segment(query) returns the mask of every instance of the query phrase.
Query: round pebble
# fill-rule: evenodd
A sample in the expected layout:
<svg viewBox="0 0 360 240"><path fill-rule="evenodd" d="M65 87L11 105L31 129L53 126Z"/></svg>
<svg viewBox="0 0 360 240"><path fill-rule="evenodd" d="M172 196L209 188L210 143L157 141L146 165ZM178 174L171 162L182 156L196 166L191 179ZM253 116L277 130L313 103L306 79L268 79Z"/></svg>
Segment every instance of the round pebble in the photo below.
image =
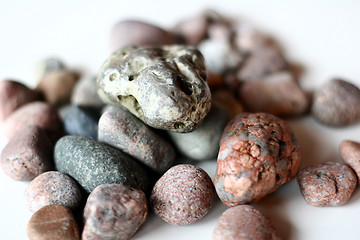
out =
<svg viewBox="0 0 360 240"><path fill-rule="evenodd" d="M35 79L37 83L40 82L43 77L47 74L51 72L61 70L66 68L66 67L63 61L58 58L54 57L50 57L42 60L37 63L34 69L34 73Z"/></svg>
<svg viewBox="0 0 360 240"><path fill-rule="evenodd" d="M207 173L202 168L187 164L181 164L170 168L156 183L151 194L150 203L155 214L167 223L175 225L184 225L191 224L203 218L212 207L215 193L213 184Z"/></svg>
<svg viewBox="0 0 360 240"><path fill-rule="evenodd" d="M301 193L307 202L308 203L314 206L337 206L345 204L349 200L355 189L357 182L357 177L351 168L344 164L335 162L327 162L308 167L300 171L297 178Z"/></svg>
<svg viewBox="0 0 360 240"><path fill-rule="evenodd" d="M84 211L84 219L85 223L82 235L82 240L107 239L121 240L129 239L134 235L141 225L145 222L148 213L147 200L146 196L142 191L120 184L105 184L99 186L92 191L87 200Z"/></svg>
<svg viewBox="0 0 360 240"><path fill-rule="evenodd" d="M298 171L301 159L301 155L299 147L294 135L291 130L284 121L270 114L264 113L243 113L238 115L229 122L224 131L220 143L220 148L218 156L217 168L214 182L218 196L226 205L231 206L250 203L254 202L274 191L280 186L295 177Z"/></svg>
<svg viewBox="0 0 360 240"><path fill-rule="evenodd" d="M341 142L339 152L340 150L340 155L343 161L347 164L354 170L357 175L358 179L360 179L360 143L353 141L345 140Z"/></svg>
<svg viewBox="0 0 360 240"><path fill-rule="evenodd" d="M104 104L97 93L96 78L96 76L84 76L78 81L77 82L73 89L71 97L71 103L75 105L83 106L102 107Z"/></svg>
<svg viewBox="0 0 360 240"><path fill-rule="evenodd" d="M230 208L223 212L213 232L213 240L254 240L252 239L261 240L280 240L279 234L269 219L262 214L259 210L254 207L250 205L241 205Z"/></svg>
<svg viewBox="0 0 360 240"><path fill-rule="evenodd" d="M80 240L79 230L78 226L70 209L60 205L52 204L53 205L48 205L42 208L33 214L29 221L27 225L27 234L30 240Z"/></svg>
<svg viewBox="0 0 360 240"><path fill-rule="evenodd" d="M239 114L244 112L244 108L240 102L233 95L229 90L224 89L220 89L213 92L212 93L212 103L226 110L232 118Z"/></svg>
<svg viewBox="0 0 360 240"><path fill-rule="evenodd" d="M72 178L65 174L55 171L50 171L41 174L31 181L27 187L25 191L25 202L26 206L30 209L30 211L34 212L47 205L54 204L62 205L74 210L80 205L82 199L81 192L76 182Z"/></svg>

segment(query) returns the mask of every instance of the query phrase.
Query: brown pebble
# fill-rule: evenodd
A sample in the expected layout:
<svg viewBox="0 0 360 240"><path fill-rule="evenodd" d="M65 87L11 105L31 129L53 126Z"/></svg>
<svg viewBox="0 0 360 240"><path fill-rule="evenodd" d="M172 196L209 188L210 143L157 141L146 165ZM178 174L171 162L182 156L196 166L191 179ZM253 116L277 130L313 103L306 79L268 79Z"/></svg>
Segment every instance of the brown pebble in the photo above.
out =
<svg viewBox="0 0 360 240"><path fill-rule="evenodd" d="M191 224L203 218L212 207L215 193L213 184L207 173L201 168L188 164L180 164L169 169L156 183L151 194L150 203L155 214L167 223L175 225L184 225Z"/></svg>
<svg viewBox="0 0 360 240"><path fill-rule="evenodd" d="M339 149L340 155L343 161L347 164L354 170L357 175L358 179L360 179L360 143L353 141L345 140L341 142Z"/></svg>
<svg viewBox="0 0 360 240"><path fill-rule="evenodd" d="M135 234L138 229L146 220L148 212L146 195L142 191L120 184L103 184L94 189L89 196L84 211L84 216L85 224L82 236L82 240L117 240L130 239Z"/></svg>
<svg viewBox="0 0 360 240"><path fill-rule="evenodd" d="M22 128L20 128L18 132L12 137L4 148L1 154L1 165L4 172L10 177L15 180L22 181L30 181L40 174L53 168L53 160L52 153L53 145L51 140L43 129L33 125L26 125Z"/></svg>
<svg viewBox="0 0 360 240"><path fill-rule="evenodd" d="M301 170L298 175L297 178L301 193L308 203L314 206L338 206L344 204L349 200L355 189L357 182L357 177L351 168L344 164L335 162L328 162L311 166Z"/></svg>
<svg viewBox="0 0 360 240"><path fill-rule="evenodd" d="M280 240L279 234L269 219L262 214L259 210L252 206L248 205L240 205L228 209L224 211L219 220L213 232L213 240Z"/></svg>
<svg viewBox="0 0 360 240"><path fill-rule="evenodd" d="M62 126L61 121L59 117L56 109L50 105L46 103L37 101L26 104L19 108L9 116L3 124L3 128L5 136L9 139L21 128L26 125L35 125L47 131L49 136L54 142L63 135Z"/></svg>
<svg viewBox="0 0 360 240"><path fill-rule="evenodd" d="M75 181L69 176L65 174L55 171L50 171L41 174L31 181L27 187L25 191L25 204L30 210L30 211L34 212L47 205L54 204L62 205L74 210L78 207L81 202L81 193L80 189Z"/></svg>
<svg viewBox="0 0 360 240"><path fill-rule="evenodd" d="M37 92L28 88L28 87L19 82L14 81L10 80L4 80L0 82L0 121L4 121L8 116L18 108L23 105L27 103L41 99L41 95Z"/></svg>
<svg viewBox="0 0 360 240"><path fill-rule="evenodd" d="M243 112L244 112L244 108L240 101L236 99L232 93L228 90L222 89L221 89L214 91L212 94L212 103L224 109L230 114L231 118Z"/></svg>
<svg viewBox="0 0 360 240"><path fill-rule="evenodd" d="M36 88L38 90L43 93L46 101L51 104L56 106L63 105L69 103L71 98L72 90L76 83L79 78L79 74L71 71L65 70L58 70L56 71L52 71L48 73L41 79Z"/></svg>
<svg viewBox="0 0 360 240"><path fill-rule="evenodd" d="M70 209L60 205L52 204L53 205L48 205L42 208L33 214L28 223L26 231L28 236L30 240L76 240L80 239L78 226Z"/></svg>

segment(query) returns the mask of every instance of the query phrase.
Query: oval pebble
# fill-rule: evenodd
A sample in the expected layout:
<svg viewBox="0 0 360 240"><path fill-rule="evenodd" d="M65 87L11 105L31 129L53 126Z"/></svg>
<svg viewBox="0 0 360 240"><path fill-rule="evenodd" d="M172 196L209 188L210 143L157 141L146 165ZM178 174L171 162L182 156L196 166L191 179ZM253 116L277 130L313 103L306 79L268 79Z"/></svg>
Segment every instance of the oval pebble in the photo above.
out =
<svg viewBox="0 0 360 240"><path fill-rule="evenodd" d="M214 181L217 193L221 200L228 206L232 206L254 202L274 191L280 186L295 177L298 171L301 159L301 155L299 147L294 135L291 130L284 121L270 114L262 113L243 113L238 115L229 122L224 131L220 143L220 148L218 156L217 169Z"/></svg>
<svg viewBox="0 0 360 240"><path fill-rule="evenodd" d="M212 207L215 194L213 183L207 173L202 168L187 164L181 164L172 167L157 181L152 191L150 201L151 206L154 213L167 223L175 225L184 225L191 224L203 218Z"/></svg>
<svg viewBox="0 0 360 240"><path fill-rule="evenodd" d="M216 226L213 232L213 240L254 240L252 239L261 240L280 240L279 234L269 219L262 214L259 210L254 207L250 205L239 205L225 210L218 221Z"/></svg>
<svg viewBox="0 0 360 240"><path fill-rule="evenodd" d="M314 206L337 206L345 204L351 197L357 185L357 177L351 168L344 164L335 162L328 162L326 163L322 163L305 168L300 171L297 178L301 193L306 201L308 203Z"/></svg>
<svg viewBox="0 0 360 240"><path fill-rule="evenodd" d="M86 106L100 107L104 106L104 104L100 98L97 93L96 78L96 76L84 76L78 81L77 82L72 92L71 99L71 103L75 105Z"/></svg>
<svg viewBox="0 0 360 240"><path fill-rule="evenodd" d="M79 240L80 238L78 225L70 209L60 205L52 204L53 205L48 205L42 208L33 214L29 221L27 225L27 234L30 240Z"/></svg>
<svg viewBox="0 0 360 240"><path fill-rule="evenodd" d="M149 183L146 171L134 160L119 150L105 144L96 141L92 139L80 136L64 136L56 143L54 153L56 167L59 171L67 174L74 178L89 194L98 185L110 183L120 183L146 192Z"/></svg>
<svg viewBox="0 0 360 240"><path fill-rule="evenodd" d="M2 150L1 157L1 166L4 172L10 177L15 180L22 181L29 181L46 171L53 169L53 143L44 130L34 125L26 125L18 131L9 141Z"/></svg>
<svg viewBox="0 0 360 240"><path fill-rule="evenodd" d="M34 212L47 205L56 204L64 206L74 210L80 205L82 198L80 189L76 182L72 178L65 174L55 171L50 171L41 174L31 181L27 187L25 191L25 204L30 210L30 211Z"/></svg>
<svg viewBox="0 0 360 240"><path fill-rule="evenodd" d="M134 235L141 225L145 222L148 213L147 200L146 196L142 191L120 184L103 184L94 189L89 196L86 203L84 211L84 219L85 223L82 235L82 240L105 239L112 239L116 240L129 239Z"/></svg>
<svg viewBox="0 0 360 240"><path fill-rule="evenodd" d="M159 136L141 121L125 109L121 108L110 107L107 111L104 112L99 121L99 129L98 140L120 149L134 158L138 160L148 167L157 172L162 173L172 166L175 160L175 152L172 146L166 141Z"/></svg>
<svg viewBox="0 0 360 240"><path fill-rule="evenodd" d="M345 140L340 143L339 152L340 150L340 155L343 161L347 164L354 170L358 177L359 180L360 178L360 143L358 142L347 140Z"/></svg>

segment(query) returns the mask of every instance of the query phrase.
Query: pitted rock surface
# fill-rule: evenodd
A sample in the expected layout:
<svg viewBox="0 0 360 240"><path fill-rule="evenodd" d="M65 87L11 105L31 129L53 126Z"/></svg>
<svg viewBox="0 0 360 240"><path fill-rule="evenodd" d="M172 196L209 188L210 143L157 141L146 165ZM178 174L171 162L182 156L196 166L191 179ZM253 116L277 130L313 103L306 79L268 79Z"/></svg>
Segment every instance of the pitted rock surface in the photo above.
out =
<svg viewBox="0 0 360 240"><path fill-rule="evenodd" d="M210 90L206 81L207 76L205 70L204 60L201 54L197 49L178 45L170 45L159 48L147 48L125 47L117 51L110 56L103 65L100 71L97 79L98 93L102 100L108 104L126 107L129 111L149 125L155 128L175 131L178 132L190 132L197 128L204 118L210 109L211 103L211 95Z"/></svg>
<svg viewBox="0 0 360 240"><path fill-rule="evenodd" d="M268 194L275 191L278 187L295 177L298 171L301 159L300 149L294 136L291 130L284 121L270 114L262 113L251 114L249 113L244 113L238 115L228 124L223 133L220 143L220 148L218 156L217 171L215 178L215 186L220 199L227 205L232 206L254 202Z"/></svg>

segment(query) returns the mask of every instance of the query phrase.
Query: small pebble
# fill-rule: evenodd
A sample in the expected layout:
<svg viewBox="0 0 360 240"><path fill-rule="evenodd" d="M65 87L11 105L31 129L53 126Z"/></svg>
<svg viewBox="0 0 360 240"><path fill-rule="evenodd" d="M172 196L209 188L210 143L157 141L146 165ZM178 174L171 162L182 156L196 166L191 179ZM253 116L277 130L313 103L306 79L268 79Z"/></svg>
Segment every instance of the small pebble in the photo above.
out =
<svg viewBox="0 0 360 240"><path fill-rule="evenodd" d="M78 226L70 209L60 205L52 204L53 205L48 205L42 208L33 214L29 221L27 225L27 234L30 240L80 240L79 230Z"/></svg>
<svg viewBox="0 0 360 240"><path fill-rule="evenodd" d="M98 185L110 183L120 183L146 192L149 184L147 173L137 162L119 150L105 144L96 141L90 138L79 136L64 136L56 143L54 153L55 163L57 170L71 176L89 193Z"/></svg>
<svg viewBox="0 0 360 240"><path fill-rule="evenodd" d="M2 80L0 83L0 121L3 121L17 109L27 103L39 100L41 100L41 95L37 92L31 89L19 82L14 81L10 80Z"/></svg>
<svg viewBox="0 0 360 240"><path fill-rule="evenodd" d="M189 44L195 46L205 39L207 36L207 32L209 23L208 19L205 14L201 14L201 15L186 19L180 22L174 27L173 32L174 32L182 37L188 45Z"/></svg>
<svg viewBox="0 0 360 240"><path fill-rule="evenodd" d="M170 168L156 183L151 194L150 203L155 214L167 223L175 225L184 225L191 224L203 218L212 207L215 193L213 184L207 173L202 168L187 164L181 164Z"/></svg>
<svg viewBox="0 0 360 240"><path fill-rule="evenodd" d="M29 181L46 171L53 169L53 158L52 154L53 146L52 141L44 130L34 125L25 125L16 133L14 135L3 149L1 155L1 167L6 174L13 179L19 181Z"/></svg>
<svg viewBox="0 0 360 240"><path fill-rule="evenodd" d="M55 171L50 171L41 174L31 181L27 187L25 191L25 204L30 210L30 211L34 212L47 205L56 204L64 206L74 210L80 205L82 196L81 195L81 191L78 185L72 178L65 174Z"/></svg>
<svg viewBox="0 0 360 240"><path fill-rule="evenodd" d="M345 164L334 162L328 162L310 166L301 170L298 175L297 178L301 193L306 201L308 203L314 206L339 206L345 204L351 197L357 185L357 177L353 170Z"/></svg>
<svg viewBox="0 0 360 240"><path fill-rule="evenodd" d="M181 154L192 159L197 160L206 160L215 159L218 153L219 148L219 144L222 133L226 125L230 119L230 115L228 114L226 110L213 105L210 111L203 121L202 125L194 131L189 133L180 133L168 131L168 133L173 143Z"/></svg>
<svg viewBox="0 0 360 240"><path fill-rule="evenodd" d="M51 104L57 106L63 105L69 103L71 98L72 90L79 78L79 74L68 70L58 70L50 72L43 77L37 85L36 90L42 92L44 96L46 101Z"/></svg>
<svg viewBox="0 0 360 240"><path fill-rule="evenodd" d="M85 223L82 235L82 240L101 240L105 239L110 240L125 240L131 238L145 221L148 213L147 200L146 196L142 191L120 184L103 184L94 189L89 196L86 203L84 211L84 219Z"/></svg>
<svg viewBox="0 0 360 240"><path fill-rule="evenodd" d="M219 219L217 224L213 232L213 240L269 240L280 240L279 234L269 219L262 214L259 210L254 207L250 205L239 205L225 210Z"/></svg>
<svg viewBox="0 0 360 240"><path fill-rule="evenodd" d="M19 108L10 115L3 124L3 128L5 136L9 139L25 125L35 125L47 131L48 134L53 141L54 142L62 136L63 134L62 124L56 108L44 102L39 102L37 101L26 104Z"/></svg>
<svg viewBox="0 0 360 240"><path fill-rule="evenodd" d="M357 175L358 179L360 179L360 143L353 141L345 140L340 143L339 152L340 150L340 155L343 161L347 164L354 170Z"/></svg>
<svg viewBox="0 0 360 240"><path fill-rule="evenodd" d="M99 121L99 128L98 141L106 143L123 151L158 173L162 173L171 167L175 161L175 151L171 144L159 136L145 124L125 109L120 107L117 108L113 107L103 113Z"/></svg>
<svg viewBox="0 0 360 240"><path fill-rule="evenodd" d="M270 114L264 113L243 113L238 115L229 122L224 131L220 141L220 148L217 161L217 168L214 182L217 193L219 197L226 205L231 206L252 203L273 192L280 186L294 178L298 172L301 159L301 155L299 146L291 129L287 126L286 122Z"/></svg>
<svg viewBox="0 0 360 240"><path fill-rule="evenodd" d="M40 82L43 77L47 74L51 72L65 69L66 67L63 61L58 58L54 57L49 57L38 62L35 67L34 70L35 82Z"/></svg>
<svg viewBox="0 0 360 240"><path fill-rule="evenodd" d="M232 118L239 114L244 112L244 108L240 101L236 99L232 93L228 90L224 89L220 89L213 92L212 93L212 103L226 110Z"/></svg>
<svg viewBox="0 0 360 240"><path fill-rule="evenodd" d="M85 106L100 107L104 106L103 102L100 98L97 93L96 78L96 76L84 76L78 81L77 82L73 89L71 99L71 103L75 105Z"/></svg>
<svg viewBox="0 0 360 240"><path fill-rule="evenodd" d="M360 121L360 89L354 85L346 81L338 79L334 79L325 83L323 86L315 91L313 99L313 103L311 111L314 118L320 122L326 125L334 127L342 127L357 123Z"/></svg>

